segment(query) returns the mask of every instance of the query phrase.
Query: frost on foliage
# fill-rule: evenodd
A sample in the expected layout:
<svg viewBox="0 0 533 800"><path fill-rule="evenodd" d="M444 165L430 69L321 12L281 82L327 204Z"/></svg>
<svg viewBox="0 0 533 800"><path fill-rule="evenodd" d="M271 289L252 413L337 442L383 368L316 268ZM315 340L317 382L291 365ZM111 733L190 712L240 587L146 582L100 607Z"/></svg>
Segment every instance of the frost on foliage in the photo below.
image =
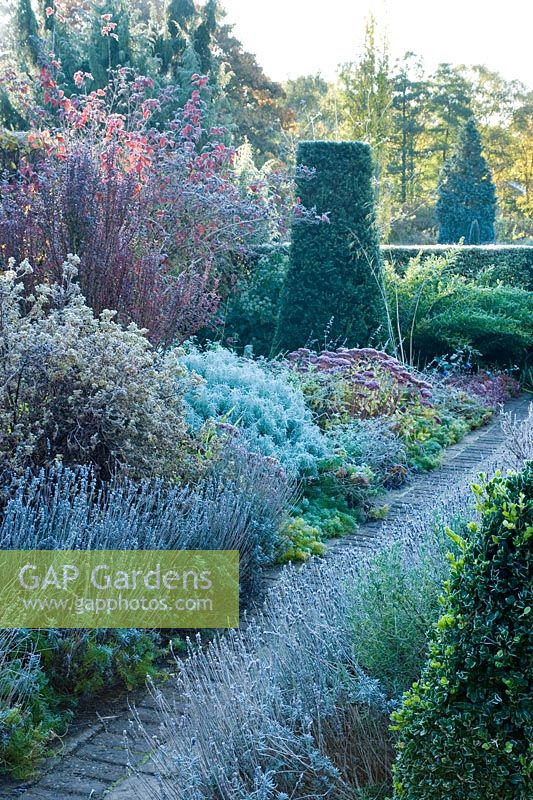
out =
<svg viewBox="0 0 533 800"><path fill-rule="evenodd" d="M39 697L45 682L39 656L32 643L28 631L14 630L2 630L0 634L0 750L2 754L2 768L9 772L12 760L16 761L15 777L25 777L31 769L36 758L45 754L47 745L46 738L46 724L54 720L50 715L46 721L42 719L47 709ZM35 725L40 718L40 725Z"/></svg>
<svg viewBox="0 0 533 800"><path fill-rule="evenodd" d="M373 348L340 348L335 351L326 350L317 355L307 348L301 348L289 354L288 359L294 370L300 377L304 392L309 398L309 403L324 425L346 421L353 417L364 419L380 416L391 416L397 411L414 405L431 406L432 386L387 353Z"/></svg>
<svg viewBox="0 0 533 800"><path fill-rule="evenodd" d="M139 774L139 798L150 789L156 800L265 800L322 798L351 799L359 788L387 780L393 756L388 735L388 716L392 705L378 682L359 668L353 637L354 592L368 579L370 560L360 552L343 552L325 561L314 561L297 571L286 569L268 597L261 615L240 630L215 639L206 650L198 649L180 666L176 693L185 704L184 714L178 714L156 693L163 729L152 761L159 778L157 788L145 785ZM386 533L405 548L407 558L415 559L435 538L428 535L434 527L436 510L433 506L404 529L390 528ZM448 522L471 507L468 493L463 486L438 513ZM444 546L438 557L446 563Z"/></svg>
<svg viewBox="0 0 533 800"><path fill-rule="evenodd" d="M70 255L64 265L62 283L40 284L30 294L25 290L24 279L31 268L24 261L17 270L12 262L0 281L0 470L22 471L27 467L45 465L59 457L66 463L94 464L105 478L118 469L127 469L132 476L149 474L178 475L188 468L188 435L183 413L182 395L184 384L183 371L174 359L159 355L145 337L144 332L133 324L124 329L115 322L113 311L105 311L98 317L88 308L76 282L79 259Z"/></svg>
<svg viewBox="0 0 533 800"><path fill-rule="evenodd" d="M35 282L59 280L62 262L70 250L81 257L79 280L88 305L98 314L104 307L117 309L120 322L132 320L149 331L149 338L156 343L182 342L212 323L222 299L233 292L237 279L247 272L246 260L256 245L271 240L284 240L295 211L290 172L277 166L256 175L235 167L236 150L226 144L227 131L209 123L209 89L203 76L191 75L191 87L155 86L154 81L124 66L106 72L107 86L90 91L90 75L79 70L74 77L79 92L64 94L61 63L55 58L42 65L37 78L54 113L43 131L27 134L39 156L37 165L23 146L20 150L20 163L14 175L4 181L0 195L0 238L4 256L21 260L27 253L40 254L35 261ZM297 204L297 212L313 222L316 215ZM26 86L15 90L24 105L28 100ZM42 127L48 111L35 109ZM178 109L181 90L190 98Z"/></svg>
<svg viewBox="0 0 533 800"><path fill-rule="evenodd" d="M196 428L209 418L232 424L238 429L247 447L265 456L276 458L290 475L316 474L318 460L328 454L329 446L312 419L311 413L306 406L302 392L287 381L285 374L277 375L258 362L239 357L230 351L221 348L203 353L193 349L181 361L190 370L203 378L203 382L198 384L187 393L186 398L192 423Z"/></svg>
<svg viewBox="0 0 533 800"><path fill-rule="evenodd" d="M274 558L278 542L277 530L292 488L278 469L263 459L253 458L245 451L228 444L218 461L214 462L206 476L194 486L170 486L162 480L133 481L122 479L102 483L97 473L88 467L71 468L57 463L35 474L29 471L24 476L14 476L4 485L0 521L0 549L107 549L114 550L163 549L237 549L240 553L241 586L244 594L250 590L258 574L259 565Z"/></svg>
<svg viewBox="0 0 533 800"><path fill-rule="evenodd" d="M177 695L186 707L176 711L161 693L155 692L162 728L152 761L157 780L151 783L147 769L136 777L137 797L158 800L302 800L317 799L353 800L364 786L386 781L393 757L388 736L388 703L383 688L359 668L353 622L355 613L363 625L370 610L357 601L362 586L371 585L374 554L344 550L326 560L310 562L299 570L286 569L267 599L261 615L240 630L214 639L207 649L196 649L178 669ZM390 540L394 548L399 548L405 563L427 568L426 579L434 583L437 596L448 564L446 554L451 545L444 533L445 527L475 514L469 484L476 474L446 489L441 505L429 497L427 506L397 522L386 523L378 547ZM504 451L497 451L498 466L503 466ZM153 749L148 731L145 737Z"/></svg>
<svg viewBox="0 0 533 800"><path fill-rule="evenodd" d="M519 468L525 462L533 459L533 402L529 406L527 418L522 421L510 412L502 412L501 417L501 425L505 438L511 463L514 468Z"/></svg>
<svg viewBox="0 0 533 800"><path fill-rule="evenodd" d="M400 470L406 473L408 468L408 459L405 446L401 439L393 430L393 422L385 417L377 417L366 419L354 419L345 425L338 425L326 433L327 437L335 449L343 453L355 463L369 467L374 474L382 476L385 480L396 471Z"/></svg>

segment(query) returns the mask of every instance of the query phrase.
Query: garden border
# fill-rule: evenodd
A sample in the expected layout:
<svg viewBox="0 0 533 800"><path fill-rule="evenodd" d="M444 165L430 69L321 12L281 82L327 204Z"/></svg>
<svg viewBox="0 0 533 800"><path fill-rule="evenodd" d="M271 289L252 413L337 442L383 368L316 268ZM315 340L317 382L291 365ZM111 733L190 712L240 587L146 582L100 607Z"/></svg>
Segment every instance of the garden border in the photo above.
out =
<svg viewBox="0 0 533 800"><path fill-rule="evenodd" d="M129 757L124 744L124 731L135 728L134 715L150 735L157 737L159 730L159 717L156 700L143 689L127 696L108 698L104 717L97 711L77 721L76 728L67 735L60 751L43 765L43 774L36 782L23 784L12 782L0 787L0 798L21 798L25 800L79 800L85 798L92 800L133 800L135 776L131 776ZM354 534L329 541L326 558L334 558L335 554L345 550L376 546L391 524L400 525L435 497L435 504L443 502L443 488L450 485L450 476L462 481L474 478L480 470L493 468L505 441L497 415L488 425L467 435L461 442L445 450L442 465L437 470L419 475L404 488L388 492L382 501L390 506L386 520L365 522ZM153 773L147 748L140 743L133 746L132 755L138 757L137 768L148 776ZM523 419L527 416L531 395L524 394L506 404L505 409ZM273 589L282 571L292 567L269 568L265 576L265 589ZM162 689L179 714L180 702L174 697L170 683Z"/></svg>

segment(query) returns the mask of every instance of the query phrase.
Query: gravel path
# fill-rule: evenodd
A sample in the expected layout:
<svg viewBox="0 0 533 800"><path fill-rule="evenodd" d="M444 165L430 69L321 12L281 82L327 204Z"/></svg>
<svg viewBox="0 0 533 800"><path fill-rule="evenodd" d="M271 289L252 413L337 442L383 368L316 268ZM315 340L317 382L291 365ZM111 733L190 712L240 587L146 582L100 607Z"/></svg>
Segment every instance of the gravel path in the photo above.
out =
<svg viewBox="0 0 533 800"><path fill-rule="evenodd" d="M159 717L151 695L141 692L128 697L108 698L104 706L102 700L100 712L88 713L65 739L60 752L43 766L41 778L32 784L17 785L4 783L0 788L0 798L21 798L25 800L79 800L83 798L94 800L133 800L135 776L128 777L128 757L123 743L124 733L132 723L131 705L135 703L137 715L147 732L157 737L159 729ZM442 467L433 472L419 476L403 489L391 492L383 499L389 506L389 514L385 522L370 522L361 526L355 534L331 542L326 557L334 558L335 554L347 549L374 546L386 528L394 524L408 524L410 515L415 514L434 500L436 505L446 501L446 493L454 486L472 479L481 471L489 472L507 463L504 440L497 417L490 425L469 435L459 444L447 449ZM522 419L526 417L530 400L529 395L510 402L506 408ZM133 756L146 763L142 770L149 775L152 767L142 744ZM266 580L267 586L275 586L278 570L271 570ZM173 691L170 685L163 692Z"/></svg>

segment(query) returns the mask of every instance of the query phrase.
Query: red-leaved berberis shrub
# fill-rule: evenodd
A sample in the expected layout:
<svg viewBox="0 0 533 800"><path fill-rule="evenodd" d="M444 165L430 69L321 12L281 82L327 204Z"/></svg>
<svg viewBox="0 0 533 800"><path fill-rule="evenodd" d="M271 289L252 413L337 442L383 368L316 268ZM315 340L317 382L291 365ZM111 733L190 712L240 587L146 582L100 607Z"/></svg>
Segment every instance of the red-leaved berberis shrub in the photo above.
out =
<svg viewBox="0 0 533 800"><path fill-rule="evenodd" d="M176 112L176 86L157 91L153 80L123 68L110 72L107 87L91 90L92 75L78 71L73 78L79 93L67 97L61 87L61 64L53 58L40 73L43 106L34 112L34 128L27 136L28 155L21 159L15 174L5 175L0 184L0 268L12 256L18 263L27 258L35 269L32 280L53 282L61 278L62 263L70 252L80 257L79 281L84 295L96 314L107 308L118 311L120 320L144 327L155 344L185 340L211 321L223 296L230 292L252 246L269 237L281 236L295 209L301 219L307 212L292 201L288 173L272 174L250 185L235 169L236 151L225 143L225 131L207 123L209 87L204 76L193 75L190 99Z"/></svg>

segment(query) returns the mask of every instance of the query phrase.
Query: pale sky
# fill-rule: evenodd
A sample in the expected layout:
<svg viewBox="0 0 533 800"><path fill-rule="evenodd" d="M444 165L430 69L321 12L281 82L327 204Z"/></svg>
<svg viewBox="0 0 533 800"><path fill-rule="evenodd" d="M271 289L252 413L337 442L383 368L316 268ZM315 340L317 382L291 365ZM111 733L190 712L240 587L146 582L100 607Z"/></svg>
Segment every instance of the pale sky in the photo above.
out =
<svg viewBox="0 0 533 800"><path fill-rule="evenodd" d="M484 64L509 79L518 79L533 86L533 0L388 0L222 0L229 22L235 23L235 31L245 48L255 54L268 75L277 80L320 71L325 77L333 78L338 63L353 60L362 42L365 16L372 10L380 22L385 21L392 54L395 58L410 50L422 55L429 69L440 62Z"/></svg>

